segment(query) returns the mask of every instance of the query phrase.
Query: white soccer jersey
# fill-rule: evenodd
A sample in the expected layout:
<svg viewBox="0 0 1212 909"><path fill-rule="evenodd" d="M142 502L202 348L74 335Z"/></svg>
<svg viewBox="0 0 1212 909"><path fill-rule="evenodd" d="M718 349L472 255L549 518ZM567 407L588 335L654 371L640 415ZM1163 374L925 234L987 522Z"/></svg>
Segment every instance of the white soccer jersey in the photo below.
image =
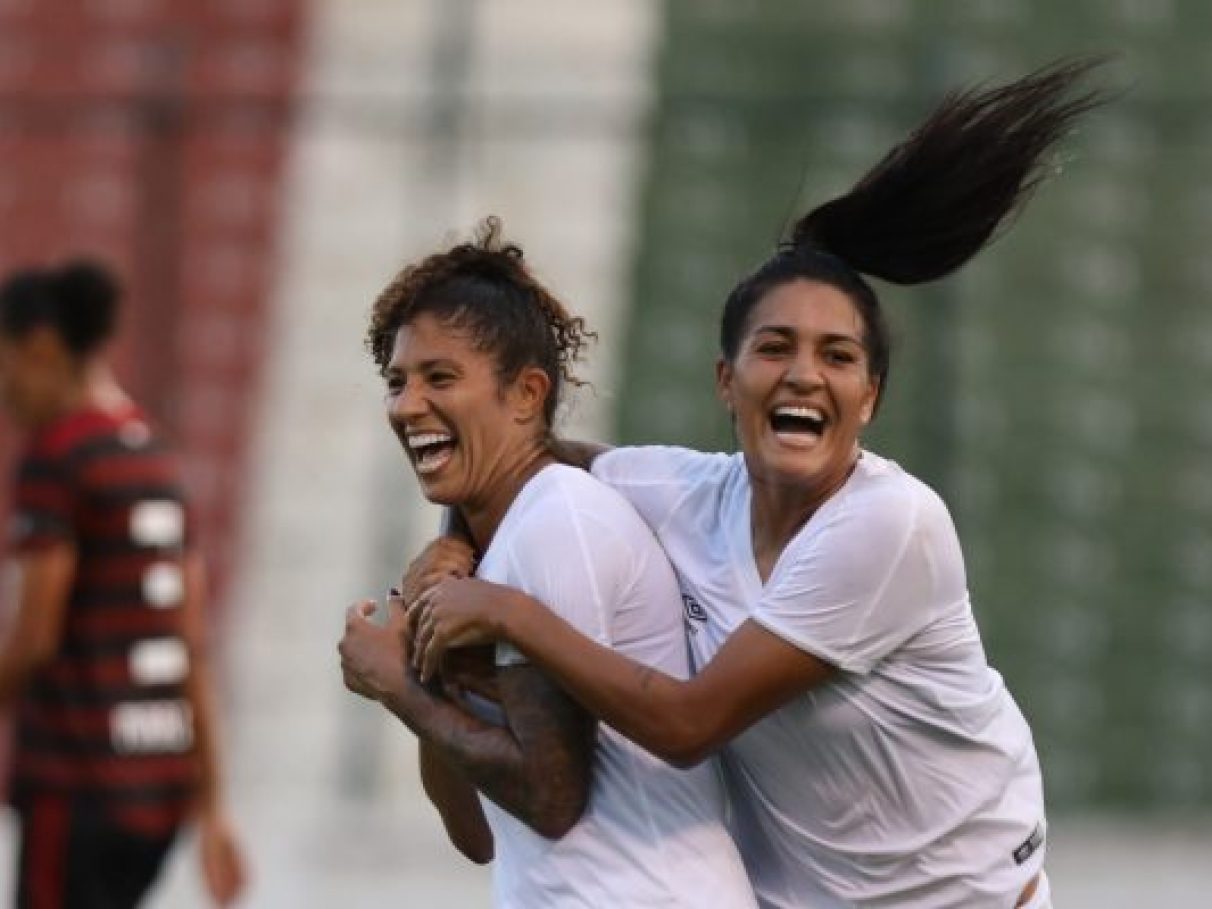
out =
<svg viewBox="0 0 1212 909"><path fill-rule="evenodd" d="M817 511L782 553L765 585L758 576L751 543L749 480L743 457L652 447L615 450L596 459L593 473L624 494L653 528L676 569L686 601L687 625L696 666L705 665L737 626L751 617L776 635L840 668L836 678L765 717L729 744L723 754L735 832L761 906L783 909L870 907L1006 909L1043 863L1043 802L1041 778L1030 730L998 673L988 666L970 606L960 548L949 513L937 495L892 462L865 451L845 485Z"/></svg>
<svg viewBox="0 0 1212 909"><path fill-rule="evenodd" d="M753 893L733 841L724 826L724 794L717 767L709 763L688 771L675 770L601 723L598 734L588 806L575 828L557 842L544 838L484 797L480 797L497 845L493 884L495 905L512 909L632 907L754 907ZM514 587L536 597L590 638L674 676L687 678L689 666L677 580L652 532L619 495L580 470L552 464L529 480L508 510L477 570L478 577ZM501 645L497 662L512 663L523 659L515 649Z"/></svg>

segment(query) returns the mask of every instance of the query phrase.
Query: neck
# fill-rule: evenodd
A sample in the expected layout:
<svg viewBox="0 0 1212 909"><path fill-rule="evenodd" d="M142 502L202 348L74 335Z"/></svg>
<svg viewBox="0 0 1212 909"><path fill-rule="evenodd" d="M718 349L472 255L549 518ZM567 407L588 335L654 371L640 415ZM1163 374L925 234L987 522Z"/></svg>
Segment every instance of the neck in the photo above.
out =
<svg viewBox="0 0 1212 909"><path fill-rule="evenodd" d="M54 399L41 422L52 422L85 407L94 407L108 411L117 410L131 401L118 385L110 369L103 361L95 360L81 365L70 381L66 382Z"/></svg>
<svg viewBox="0 0 1212 909"><path fill-rule="evenodd" d="M755 477L751 473L751 542L760 577L764 581L768 578L778 558L791 540L805 525L820 507L843 486L853 471L858 455L857 446L853 458L846 463L845 468L813 485L787 484Z"/></svg>
<svg viewBox="0 0 1212 909"><path fill-rule="evenodd" d="M131 405L131 399L118 384L108 364L102 361L96 361L87 366L84 395L88 403L103 410L112 411Z"/></svg>
<svg viewBox="0 0 1212 909"><path fill-rule="evenodd" d="M74 371L34 408L29 411L25 418L26 425L33 430L53 423L84 407L90 399L86 368L81 368L78 372Z"/></svg>
<svg viewBox="0 0 1212 909"><path fill-rule="evenodd" d="M459 509L470 532L476 551L482 554L486 551L507 511L528 481L540 470L555 461L547 446L540 441L523 448L521 454L502 473L502 478L491 484L491 494L482 501L466 502L460 505Z"/></svg>

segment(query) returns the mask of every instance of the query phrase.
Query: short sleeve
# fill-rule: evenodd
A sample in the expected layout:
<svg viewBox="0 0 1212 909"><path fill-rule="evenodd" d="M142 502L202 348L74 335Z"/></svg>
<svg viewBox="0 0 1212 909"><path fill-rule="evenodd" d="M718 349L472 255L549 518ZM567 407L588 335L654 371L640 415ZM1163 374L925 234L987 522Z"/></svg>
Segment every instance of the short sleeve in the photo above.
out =
<svg viewBox="0 0 1212 909"><path fill-rule="evenodd" d="M846 671L864 674L929 623L952 594L940 586L931 549L938 535L925 526L938 515L915 490L900 488L852 498L826 513L817 513L824 523L806 528L785 553L753 614L754 620L783 639Z"/></svg>
<svg viewBox="0 0 1212 909"><path fill-rule="evenodd" d="M725 454L707 453L671 446L617 447L597 457L592 464L592 474L626 498L650 527L658 531L688 495L713 478L718 479L727 473L735 456Z"/></svg>
<svg viewBox="0 0 1212 909"><path fill-rule="evenodd" d="M507 554L510 585L538 600L584 635L601 644L611 645L610 604L614 602L628 570L628 555L625 543L615 531L556 496L550 496L543 506L528 514L524 525L519 527L510 540ZM497 665L512 665L526 661L525 657L511 645L503 643L497 646L496 661Z"/></svg>
<svg viewBox="0 0 1212 909"><path fill-rule="evenodd" d="M24 458L18 467L10 532L10 548L17 553L33 551L56 542L75 539L76 485L65 460L34 451Z"/></svg>

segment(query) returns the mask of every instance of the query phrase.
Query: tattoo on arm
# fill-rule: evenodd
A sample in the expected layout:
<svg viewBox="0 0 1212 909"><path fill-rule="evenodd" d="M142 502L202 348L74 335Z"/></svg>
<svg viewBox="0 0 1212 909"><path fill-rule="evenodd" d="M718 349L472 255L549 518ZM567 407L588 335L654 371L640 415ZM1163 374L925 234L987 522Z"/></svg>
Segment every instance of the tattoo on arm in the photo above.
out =
<svg viewBox="0 0 1212 909"><path fill-rule="evenodd" d="M643 691L648 691L657 675L656 671L652 667L646 666L639 666L638 679L639 688Z"/></svg>
<svg viewBox="0 0 1212 909"><path fill-rule="evenodd" d="M469 859L478 864L487 864L494 857L494 841L475 789L457 769L452 767L436 754L432 745L422 739L419 743L419 768L424 791L438 811L451 842Z"/></svg>
<svg viewBox="0 0 1212 909"><path fill-rule="evenodd" d="M545 837L559 838L577 822L587 801L597 722L536 668L526 664L498 669L498 684L507 726L496 726L469 714L453 703L424 688L411 676L407 687L386 705L446 761L457 769L487 797Z"/></svg>

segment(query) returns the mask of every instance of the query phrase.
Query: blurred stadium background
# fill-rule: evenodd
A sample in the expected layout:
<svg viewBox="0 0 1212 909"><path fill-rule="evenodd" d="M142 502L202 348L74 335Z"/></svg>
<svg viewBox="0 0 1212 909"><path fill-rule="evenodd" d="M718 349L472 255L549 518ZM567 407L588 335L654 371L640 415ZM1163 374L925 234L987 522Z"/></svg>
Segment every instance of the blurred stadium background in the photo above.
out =
<svg viewBox="0 0 1212 909"><path fill-rule="evenodd" d="M1128 93L1074 136L1059 169L1010 235L958 277L925 291L884 293L901 341L890 392L871 442L940 489L959 523L985 643L1032 722L1044 763L1052 817L1049 866L1059 907L1206 906L1212 886L1212 381L1212 92L1212 6L1201 0L630 0L593 4L513 0L0 0L0 269L87 252L114 264L132 292L120 359L126 379L184 449L217 581L215 636L223 670L231 797L254 867L248 907L486 905L487 873L456 858L418 787L409 734L342 690L335 653L345 604L383 591L435 526L382 422L379 383L360 343L370 300L402 262L467 232L483 214L498 213L539 271L602 335L566 431L609 439L728 446L727 427L710 394L717 309L734 280L768 251L790 216L846 187L949 86L1012 77L1066 52L1118 51L1109 75ZM192 854L180 849L154 907L203 906ZM0 426L0 457L7 465L16 441Z"/></svg>

